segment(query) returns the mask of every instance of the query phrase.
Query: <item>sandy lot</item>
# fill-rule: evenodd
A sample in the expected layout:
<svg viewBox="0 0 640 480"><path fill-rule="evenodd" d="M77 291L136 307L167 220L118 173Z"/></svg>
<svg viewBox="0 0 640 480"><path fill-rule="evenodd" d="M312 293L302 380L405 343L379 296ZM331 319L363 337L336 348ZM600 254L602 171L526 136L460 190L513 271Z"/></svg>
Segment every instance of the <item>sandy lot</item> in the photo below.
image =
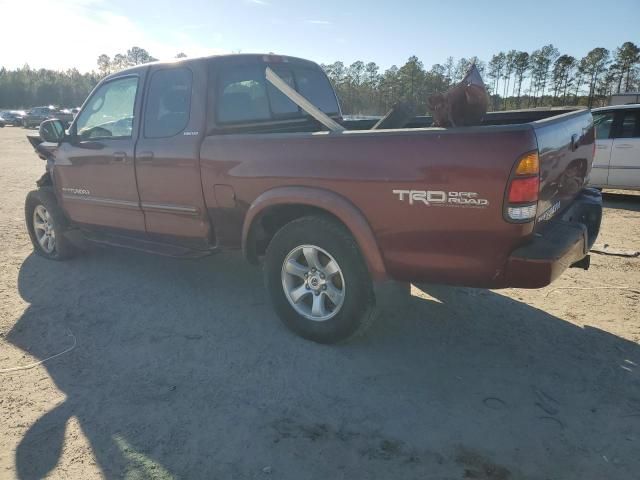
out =
<svg viewBox="0 0 640 480"><path fill-rule="evenodd" d="M281 326L268 305L259 270L244 263L239 255L221 255L195 261L176 260L120 251L97 250L66 263L49 262L33 254L23 223L23 199L43 170L43 164L30 150L22 129L8 127L0 130L0 370L29 364L73 347L69 352L35 368L0 374L0 478L255 479L637 479L640 472L640 294L619 287L640 288L640 259L594 255L590 271L569 270L553 286L537 291L513 290L493 291L435 286L413 287L411 298L398 295L396 307L385 313L365 338L341 347L318 346L293 336ZM607 195L601 242L620 248L640 249L640 195Z"/></svg>

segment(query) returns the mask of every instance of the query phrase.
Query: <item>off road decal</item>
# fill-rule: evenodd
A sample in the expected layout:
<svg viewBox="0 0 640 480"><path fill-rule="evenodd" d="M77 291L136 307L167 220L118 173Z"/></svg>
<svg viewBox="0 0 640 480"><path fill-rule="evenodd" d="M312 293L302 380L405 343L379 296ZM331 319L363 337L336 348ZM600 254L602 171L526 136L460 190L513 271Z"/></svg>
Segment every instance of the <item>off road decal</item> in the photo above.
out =
<svg viewBox="0 0 640 480"><path fill-rule="evenodd" d="M414 205L460 207L485 208L489 205L489 201L483 198L479 198L478 192L442 191L404 190L392 190L393 194L397 196L400 201L406 202L410 205Z"/></svg>

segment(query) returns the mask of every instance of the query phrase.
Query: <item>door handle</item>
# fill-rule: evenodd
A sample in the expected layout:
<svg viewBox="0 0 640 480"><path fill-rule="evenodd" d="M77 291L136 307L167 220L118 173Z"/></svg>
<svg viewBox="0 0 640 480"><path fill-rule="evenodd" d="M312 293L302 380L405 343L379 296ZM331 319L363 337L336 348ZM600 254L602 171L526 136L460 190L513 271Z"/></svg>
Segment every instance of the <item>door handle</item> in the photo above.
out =
<svg viewBox="0 0 640 480"><path fill-rule="evenodd" d="M152 160L154 156L153 152L149 151L144 151L136 154L136 158L142 160Z"/></svg>
<svg viewBox="0 0 640 480"><path fill-rule="evenodd" d="M600 150L604 150L608 149L608 146L606 145L597 145L597 149Z"/></svg>
<svg viewBox="0 0 640 480"><path fill-rule="evenodd" d="M621 145L616 145L616 148L625 149L633 148L633 145L629 144L619 144Z"/></svg>
<svg viewBox="0 0 640 480"><path fill-rule="evenodd" d="M126 162L127 156L125 152L114 152L113 155L115 161L120 162Z"/></svg>

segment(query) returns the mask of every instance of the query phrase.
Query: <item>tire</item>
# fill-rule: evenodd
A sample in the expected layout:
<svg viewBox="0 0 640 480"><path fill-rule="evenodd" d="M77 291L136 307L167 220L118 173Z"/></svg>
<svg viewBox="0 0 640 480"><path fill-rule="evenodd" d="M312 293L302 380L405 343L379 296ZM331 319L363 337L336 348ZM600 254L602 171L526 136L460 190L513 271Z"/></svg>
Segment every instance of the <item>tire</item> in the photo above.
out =
<svg viewBox="0 0 640 480"><path fill-rule="evenodd" d="M36 253L46 258L54 260L63 260L73 257L77 251L76 247L65 237L65 233L68 228L68 221L59 205L51 188L44 187L28 193L25 204L25 218L28 232ZM47 235L48 239L42 240ZM37 227L38 223L42 228Z"/></svg>
<svg viewBox="0 0 640 480"><path fill-rule="evenodd" d="M268 246L264 266L265 285L277 314L286 326L301 337L320 343L327 344L345 341L365 332L374 320L376 311L371 278L356 242L344 226L326 216L309 216L297 219L287 224L276 233ZM318 268L313 271L313 263Z"/></svg>

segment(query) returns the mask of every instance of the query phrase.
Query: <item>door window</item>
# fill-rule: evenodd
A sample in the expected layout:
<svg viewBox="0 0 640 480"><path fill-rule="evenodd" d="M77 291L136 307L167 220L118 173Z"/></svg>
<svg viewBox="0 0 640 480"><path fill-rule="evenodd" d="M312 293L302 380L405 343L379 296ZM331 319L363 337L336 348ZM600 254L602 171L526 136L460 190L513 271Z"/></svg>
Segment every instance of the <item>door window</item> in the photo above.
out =
<svg viewBox="0 0 640 480"><path fill-rule="evenodd" d="M628 111L624 113L624 115L620 127L618 138L629 138L640 137L639 132L638 117L638 113L634 111Z"/></svg>
<svg viewBox="0 0 640 480"><path fill-rule="evenodd" d="M171 137L183 131L187 125L190 115L192 83L192 71L187 68L174 68L156 71L153 75L149 87L144 120L144 135L148 138L162 138Z"/></svg>
<svg viewBox="0 0 640 480"><path fill-rule="evenodd" d="M607 112L605 113L596 113L593 115L596 134L596 139L602 140L610 138L610 133L614 118L614 112Z"/></svg>
<svg viewBox="0 0 640 480"><path fill-rule="evenodd" d="M77 132L81 139L131 138L132 134L135 101L138 83L138 77L126 77L114 80L101 85L88 102L84 109L80 112L76 125Z"/></svg>

